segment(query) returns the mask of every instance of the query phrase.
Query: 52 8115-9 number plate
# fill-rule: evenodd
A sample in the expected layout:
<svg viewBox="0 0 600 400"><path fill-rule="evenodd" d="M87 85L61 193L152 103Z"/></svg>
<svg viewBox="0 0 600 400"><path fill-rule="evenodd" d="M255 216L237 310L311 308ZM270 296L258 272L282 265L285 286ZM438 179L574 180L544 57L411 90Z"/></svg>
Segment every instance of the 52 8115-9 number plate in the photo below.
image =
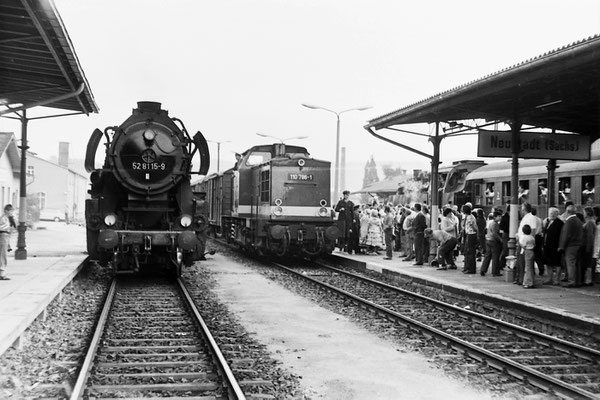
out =
<svg viewBox="0 0 600 400"><path fill-rule="evenodd" d="M292 173L291 172L288 176L289 181L290 180L299 181L312 181L314 178L313 174Z"/></svg>
<svg viewBox="0 0 600 400"><path fill-rule="evenodd" d="M149 163L143 162L132 162L132 169L134 170L155 171L163 171L167 168L164 162L160 163L156 162Z"/></svg>

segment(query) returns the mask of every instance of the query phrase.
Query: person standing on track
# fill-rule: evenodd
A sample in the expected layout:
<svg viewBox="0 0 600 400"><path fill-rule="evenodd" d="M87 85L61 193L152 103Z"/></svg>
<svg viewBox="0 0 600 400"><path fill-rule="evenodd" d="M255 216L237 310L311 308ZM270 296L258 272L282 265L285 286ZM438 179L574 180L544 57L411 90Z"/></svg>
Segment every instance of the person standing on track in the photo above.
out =
<svg viewBox="0 0 600 400"><path fill-rule="evenodd" d="M9 278L5 275L5 271L7 266L7 254L9 245L10 231L11 228L10 223L10 218L12 217L14 210L13 206L11 204L7 204L4 208L4 213L0 219L0 280L9 280Z"/></svg>

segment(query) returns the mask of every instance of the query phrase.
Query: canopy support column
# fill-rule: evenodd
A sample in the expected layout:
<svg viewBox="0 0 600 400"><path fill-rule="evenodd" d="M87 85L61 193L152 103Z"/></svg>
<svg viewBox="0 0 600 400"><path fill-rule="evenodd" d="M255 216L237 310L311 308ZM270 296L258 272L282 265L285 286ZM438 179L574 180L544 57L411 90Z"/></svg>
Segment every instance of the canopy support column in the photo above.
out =
<svg viewBox="0 0 600 400"><path fill-rule="evenodd" d="M515 122L510 124L512 131L511 142L512 152L511 175L511 188L510 211L509 239L508 244L509 258L510 256L512 261L516 255L516 234L518 229L519 221L518 186L519 188L519 162L518 157L520 150L519 135L521 127L521 123Z"/></svg>
<svg viewBox="0 0 600 400"><path fill-rule="evenodd" d="M19 223L17 229L18 233L17 244L17 248L15 252L15 260L27 260L27 255L25 233L27 229L26 221L27 217L27 204L26 181L27 171L26 154L28 149L27 134L28 120L26 114L27 110L24 108L20 117L21 121L21 146L18 147L21 149L20 172L20 189L19 214L18 219Z"/></svg>

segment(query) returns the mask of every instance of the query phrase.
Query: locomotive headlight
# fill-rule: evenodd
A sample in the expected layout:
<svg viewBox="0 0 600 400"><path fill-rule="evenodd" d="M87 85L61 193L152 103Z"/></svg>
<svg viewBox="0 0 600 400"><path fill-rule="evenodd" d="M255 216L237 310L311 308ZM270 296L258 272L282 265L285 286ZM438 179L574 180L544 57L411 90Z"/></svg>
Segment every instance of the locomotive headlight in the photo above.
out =
<svg viewBox="0 0 600 400"><path fill-rule="evenodd" d="M330 216L330 214L327 209L328 208L322 207L319 210L319 216L321 217L325 217Z"/></svg>
<svg viewBox="0 0 600 400"><path fill-rule="evenodd" d="M104 221L105 225L110 226L111 226L115 225L117 218L115 214L109 214L104 217Z"/></svg>
<svg viewBox="0 0 600 400"><path fill-rule="evenodd" d="M147 141L152 141L156 137L156 133L152 130L148 129L144 131L143 135L144 139L149 140Z"/></svg>
<svg viewBox="0 0 600 400"><path fill-rule="evenodd" d="M191 226L192 220L191 216L187 215L182 215L180 219L180 225L185 228Z"/></svg>
<svg viewBox="0 0 600 400"><path fill-rule="evenodd" d="M278 198L276 199L275 199L274 203L276 204L274 205L281 206L282 202L282 200Z"/></svg>
<svg viewBox="0 0 600 400"><path fill-rule="evenodd" d="M323 199L321 199L320 202L321 207L325 207L327 204L327 200Z"/></svg>
<svg viewBox="0 0 600 400"><path fill-rule="evenodd" d="M300 167L303 167L305 164L305 160L303 159L299 159L298 162L297 162Z"/></svg>
<svg viewBox="0 0 600 400"><path fill-rule="evenodd" d="M273 214L277 216L281 216L283 213L283 208L281 206L277 206L275 209L274 207Z"/></svg>

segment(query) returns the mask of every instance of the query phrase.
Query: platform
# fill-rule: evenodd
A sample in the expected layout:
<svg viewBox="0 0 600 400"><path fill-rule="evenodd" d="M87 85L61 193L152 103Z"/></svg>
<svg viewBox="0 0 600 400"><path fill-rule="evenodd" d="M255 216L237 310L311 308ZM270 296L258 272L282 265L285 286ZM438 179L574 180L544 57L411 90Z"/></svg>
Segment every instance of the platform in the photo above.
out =
<svg viewBox="0 0 600 400"><path fill-rule="evenodd" d="M27 256L26 260L14 260L14 251L9 254L8 264L5 275L11 279L0 282L0 356L14 344L18 345L22 344L23 334L33 321L45 312L46 308L79 271L87 257L85 250L85 228L77 225L68 225L63 222L40 223L35 229L27 230L25 234ZM10 241L12 248L16 248L17 233L13 233Z"/></svg>
<svg viewBox="0 0 600 400"><path fill-rule="evenodd" d="M392 260L384 260L384 251L379 255L362 255L334 252L333 256L344 265L355 268L372 270L389 276L422 283L456 293L469 295L478 298L482 298L505 307L512 307L569 324L600 334L600 284L575 288L567 288L542 283L549 280L548 274L539 277L536 266L535 288L527 289L512 283L512 279L508 280L504 276L492 277L490 268L485 276L479 275L481 262L477 262L477 274L463 274L461 270L463 265L461 255L457 261L458 270L439 270L426 264L422 266L415 266L413 261L403 261L395 251Z"/></svg>

